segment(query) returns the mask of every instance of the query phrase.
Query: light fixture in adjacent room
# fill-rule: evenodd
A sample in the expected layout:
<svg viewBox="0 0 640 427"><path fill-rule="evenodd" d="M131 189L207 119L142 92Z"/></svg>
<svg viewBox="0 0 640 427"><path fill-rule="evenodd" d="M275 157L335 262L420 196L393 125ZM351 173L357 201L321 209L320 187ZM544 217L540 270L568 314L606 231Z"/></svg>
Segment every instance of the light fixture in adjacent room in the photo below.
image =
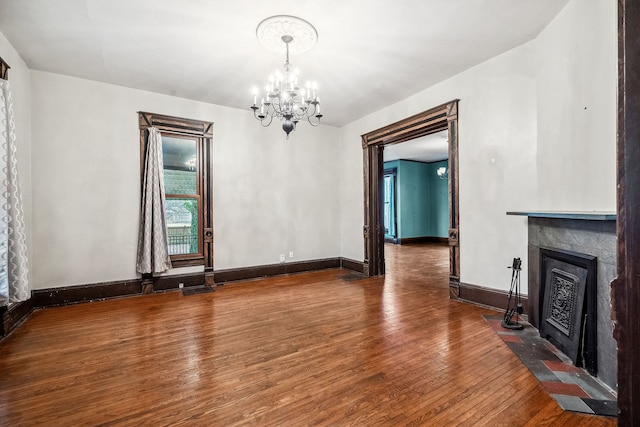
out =
<svg viewBox="0 0 640 427"><path fill-rule="evenodd" d="M448 179L448 171L447 167L442 166L436 169L437 176L441 179L445 180Z"/></svg>
<svg viewBox="0 0 640 427"><path fill-rule="evenodd" d="M315 45L317 38L317 32L311 24L304 20L296 17L285 15L277 15L263 20L258 26L256 32L257 38L264 46L273 51L287 54L283 72L277 70L271 75L262 95L255 87L253 91L253 103L250 108L254 111L254 117L259 120L264 127L269 126L274 118L281 119L282 127L288 137L300 121L306 120L313 126L319 126L322 115L320 111L320 100L316 83L309 80L303 88L299 86L299 73L298 69L293 69L289 61L289 53L300 53L308 50Z"/></svg>

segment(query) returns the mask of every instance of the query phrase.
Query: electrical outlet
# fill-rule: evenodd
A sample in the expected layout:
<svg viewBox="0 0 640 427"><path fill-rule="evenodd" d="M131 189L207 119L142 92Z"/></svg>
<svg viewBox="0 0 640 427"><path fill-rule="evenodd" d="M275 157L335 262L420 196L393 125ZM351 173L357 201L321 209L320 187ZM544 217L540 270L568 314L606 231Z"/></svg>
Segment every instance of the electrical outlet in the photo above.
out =
<svg viewBox="0 0 640 427"><path fill-rule="evenodd" d="M184 287L184 283L179 283L178 285L179 289L182 289Z"/></svg>
<svg viewBox="0 0 640 427"><path fill-rule="evenodd" d="M294 257L294 253L295 252L291 251L289 253L289 258L293 258Z"/></svg>
<svg viewBox="0 0 640 427"><path fill-rule="evenodd" d="M280 258L280 263L284 263L285 261L285 256L284 254L280 254L279 260Z"/></svg>

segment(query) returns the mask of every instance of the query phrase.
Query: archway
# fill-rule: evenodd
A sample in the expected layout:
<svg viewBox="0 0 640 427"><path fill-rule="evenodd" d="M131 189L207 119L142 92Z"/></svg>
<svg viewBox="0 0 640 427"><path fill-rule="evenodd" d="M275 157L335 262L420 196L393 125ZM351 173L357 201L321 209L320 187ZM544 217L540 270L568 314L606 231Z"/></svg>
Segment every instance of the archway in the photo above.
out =
<svg viewBox="0 0 640 427"><path fill-rule="evenodd" d="M448 235L450 263L449 293L451 298L458 298L460 279L458 186L458 100L454 100L384 127L362 135L362 144L364 152L364 209L365 213L364 230L364 276L384 275L384 231L381 208L381 185L383 174L383 162L382 151L385 146L406 141L443 130L448 130L449 206L449 231Z"/></svg>

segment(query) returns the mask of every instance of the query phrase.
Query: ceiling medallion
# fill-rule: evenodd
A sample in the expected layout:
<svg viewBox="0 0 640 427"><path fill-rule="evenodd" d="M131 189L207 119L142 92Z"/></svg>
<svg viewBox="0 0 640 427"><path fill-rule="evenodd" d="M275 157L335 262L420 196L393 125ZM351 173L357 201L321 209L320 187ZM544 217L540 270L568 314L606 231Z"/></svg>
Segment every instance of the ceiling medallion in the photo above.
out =
<svg viewBox="0 0 640 427"><path fill-rule="evenodd" d="M287 15L277 15L265 19L259 23L256 32L257 38L263 46L272 51L280 54L285 53L285 45L282 41L282 37L286 35L291 37L292 39L288 45L290 54L294 55L303 53L309 50L316 44L318 37L316 29L308 22L300 18Z"/></svg>
<svg viewBox="0 0 640 427"><path fill-rule="evenodd" d="M304 20L296 17L285 15L277 15L264 20L257 26L256 35L263 46L272 51L279 53L285 53L286 59L283 72L279 70L270 75L259 105L258 102L259 92L257 88L253 88L253 104L249 107L253 110L254 116L265 127L269 126L275 117L282 121L282 127L286 134L287 139L300 120L306 120L313 126L319 126L321 117L320 110L320 100L317 94L317 83L308 81L303 89L298 85L299 69L293 69L289 61L289 53L293 54L306 52L314 46L318 37L317 32L311 24Z"/></svg>

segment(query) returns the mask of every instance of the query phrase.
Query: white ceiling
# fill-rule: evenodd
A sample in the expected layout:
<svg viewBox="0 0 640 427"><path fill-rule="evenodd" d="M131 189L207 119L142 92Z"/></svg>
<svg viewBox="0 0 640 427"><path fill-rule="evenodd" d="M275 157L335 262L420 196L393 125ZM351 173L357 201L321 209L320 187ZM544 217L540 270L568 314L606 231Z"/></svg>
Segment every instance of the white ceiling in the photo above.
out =
<svg viewBox="0 0 640 427"><path fill-rule="evenodd" d="M264 87L268 75L283 64L284 58L265 49L255 38L256 26L265 18L278 14L296 15L312 23L318 31L318 43L311 51L292 57L291 62L301 70L301 80L312 79L318 82L325 123L340 126L371 113L534 38L566 4L569 0L404 0L392 1L348 0L293 1L287 0L251 1L185 0L0 0L0 29L32 69L58 73L233 107L247 109L252 100L250 91L253 86Z"/></svg>
<svg viewBox="0 0 640 427"><path fill-rule="evenodd" d="M383 157L384 162L396 160L410 160L424 162L428 163L448 159L448 132L445 130L436 133L397 144L384 146Z"/></svg>

